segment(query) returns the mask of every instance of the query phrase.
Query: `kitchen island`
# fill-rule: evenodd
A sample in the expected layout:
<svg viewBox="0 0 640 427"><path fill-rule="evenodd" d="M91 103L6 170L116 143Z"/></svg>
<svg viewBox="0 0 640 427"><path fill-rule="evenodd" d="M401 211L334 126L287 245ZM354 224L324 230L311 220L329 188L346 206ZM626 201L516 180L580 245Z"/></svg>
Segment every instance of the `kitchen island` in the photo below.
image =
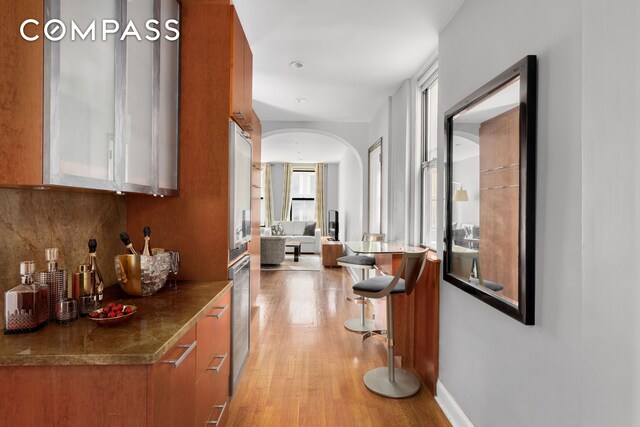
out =
<svg viewBox="0 0 640 427"><path fill-rule="evenodd" d="M29 426L33 425L72 426L79 425L182 426L203 425L208 421L219 421L219 426L224 424L228 399L230 316L230 289L232 285L229 281L206 281L200 282L179 282L177 291L163 290L151 297L136 298L124 294L117 286L105 290L105 303L113 301L137 306L138 312L120 325L99 326L85 317L64 326L53 322L33 334L0 335L0 419L11 420L14 425Z"/></svg>

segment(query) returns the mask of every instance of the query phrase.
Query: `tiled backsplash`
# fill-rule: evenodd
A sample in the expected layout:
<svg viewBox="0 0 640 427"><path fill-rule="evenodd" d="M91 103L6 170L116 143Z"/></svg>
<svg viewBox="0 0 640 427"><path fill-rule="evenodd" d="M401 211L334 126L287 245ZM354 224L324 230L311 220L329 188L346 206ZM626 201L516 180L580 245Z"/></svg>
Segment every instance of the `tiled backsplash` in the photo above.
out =
<svg viewBox="0 0 640 427"><path fill-rule="evenodd" d="M88 263L88 240L94 237L97 241L98 264L107 286L116 283L113 259L116 254L124 253L124 247L119 238L119 233L125 229L125 201L123 197L110 194L100 194L54 190L42 191L19 189L0 189L0 291L4 292L19 283L19 262L25 260L36 260L38 270L45 269L44 248L57 246L60 250L60 266L65 267L71 272L76 270L79 264Z"/></svg>

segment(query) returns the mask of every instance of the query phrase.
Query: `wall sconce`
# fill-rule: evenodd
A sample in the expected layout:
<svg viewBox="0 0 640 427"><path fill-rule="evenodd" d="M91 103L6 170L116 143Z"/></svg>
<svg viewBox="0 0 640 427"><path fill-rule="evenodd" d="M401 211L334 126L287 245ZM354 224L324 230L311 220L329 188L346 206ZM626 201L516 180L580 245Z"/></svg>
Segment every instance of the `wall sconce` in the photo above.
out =
<svg viewBox="0 0 640 427"><path fill-rule="evenodd" d="M468 192L464 189L462 184L458 182L452 182L455 184L460 185L460 189L455 190L452 200L458 202L465 202L469 201Z"/></svg>

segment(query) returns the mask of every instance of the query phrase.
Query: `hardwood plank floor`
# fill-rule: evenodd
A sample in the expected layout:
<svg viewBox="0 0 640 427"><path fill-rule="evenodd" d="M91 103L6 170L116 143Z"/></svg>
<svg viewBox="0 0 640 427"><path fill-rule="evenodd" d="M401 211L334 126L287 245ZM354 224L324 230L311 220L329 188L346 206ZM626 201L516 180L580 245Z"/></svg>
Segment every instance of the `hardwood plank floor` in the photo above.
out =
<svg viewBox="0 0 640 427"><path fill-rule="evenodd" d="M261 272L261 291L252 315L251 336L251 351L230 406L229 426L449 426L448 421L427 389L423 386L417 395L399 400L380 397L367 390L361 378L370 369L386 365L386 348L383 340L373 338L362 342L360 335L346 330L343 326L344 320L358 315L359 307L344 300L352 282L345 269L324 269L320 272L308 271L285 271Z"/></svg>

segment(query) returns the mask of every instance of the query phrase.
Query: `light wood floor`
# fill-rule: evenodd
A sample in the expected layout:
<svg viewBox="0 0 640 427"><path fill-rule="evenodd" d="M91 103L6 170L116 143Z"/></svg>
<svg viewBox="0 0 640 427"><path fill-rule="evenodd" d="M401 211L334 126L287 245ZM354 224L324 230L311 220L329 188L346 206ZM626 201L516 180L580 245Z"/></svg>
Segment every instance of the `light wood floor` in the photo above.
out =
<svg viewBox="0 0 640 427"><path fill-rule="evenodd" d="M346 290L351 287L351 280L344 269L325 269L319 272L307 271L303 272L287 271L262 272L261 292L257 300L258 307L254 309L252 323L251 352L230 407L229 426L446 426L450 425L428 390L423 386L418 394L410 398L397 400L380 397L368 391L363 383L362 376L370 369L387 365L385 343L379 339L369 339L362 343L361 336L343 328L343 321L358 314L358 306L345 301Z"/></svg>

